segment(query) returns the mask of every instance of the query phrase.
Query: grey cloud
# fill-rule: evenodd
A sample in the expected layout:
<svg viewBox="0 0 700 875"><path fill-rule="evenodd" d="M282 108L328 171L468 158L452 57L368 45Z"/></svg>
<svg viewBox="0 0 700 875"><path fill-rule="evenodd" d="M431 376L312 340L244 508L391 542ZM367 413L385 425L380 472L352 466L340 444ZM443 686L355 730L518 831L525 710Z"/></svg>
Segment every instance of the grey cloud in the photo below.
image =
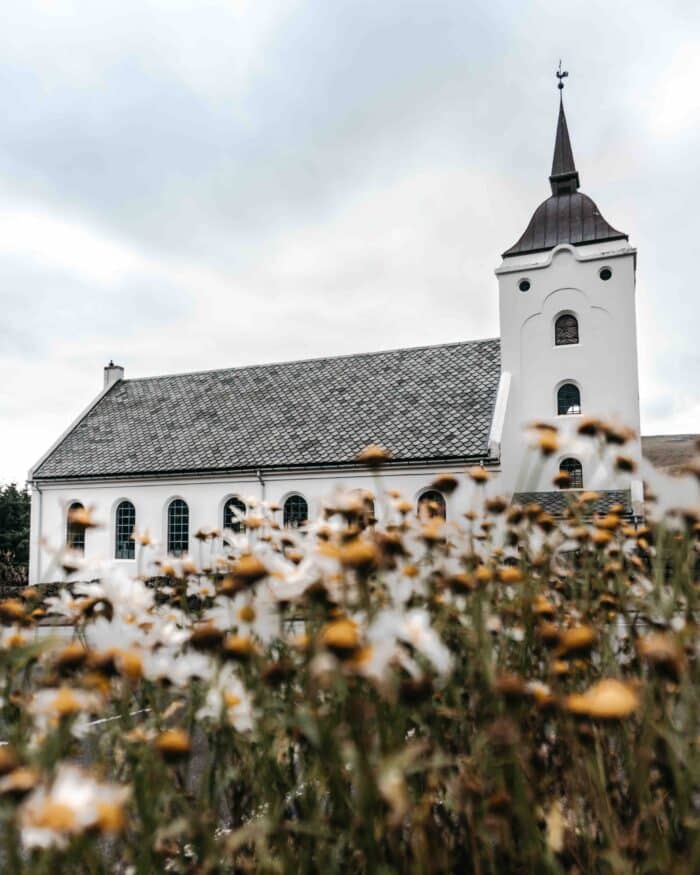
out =
<svg viewBox="0 0 700 875"><path fill-rule="evenodd" d="M0 255L0 356L53 361L57 380L72 381L62 398L67 422L93 391L107 346L125 360L129 373L159 372L497 334L495 268L499 253L516 240L539 201L546 197L557 101L552 73L561 52L571 73L566 92L570 128L583 185L612 224L628 232L639 249L642 384L697 397L697 358L690 344L700 331L694 261L700 181L700 118L679 136L655 137L649 130L654 89L682 45L696 45L700 37L696 4L644 2L630 8L596 0L499 2L452 0L321 0L251 4L246 16L270 15L263 32L246 26L229 3L182 4L105 0L72 19L52 19L41 4L9 3L0 39L0 99L4 110L0 148L0 207L31 203L121 242L159 267L98 288L71 274ZM13 417L14 443L2 451L16 477L25 468L27 421ZM65 369L50 341L73 337L86 366ZM19 371L17 391L30 403L48 405L49 391ZM221 291L210 291L180 271L183 263L216 274ZM649 349L656 342L673 350L683 372ZM415 183L416 204L405 198Z"/></svg>

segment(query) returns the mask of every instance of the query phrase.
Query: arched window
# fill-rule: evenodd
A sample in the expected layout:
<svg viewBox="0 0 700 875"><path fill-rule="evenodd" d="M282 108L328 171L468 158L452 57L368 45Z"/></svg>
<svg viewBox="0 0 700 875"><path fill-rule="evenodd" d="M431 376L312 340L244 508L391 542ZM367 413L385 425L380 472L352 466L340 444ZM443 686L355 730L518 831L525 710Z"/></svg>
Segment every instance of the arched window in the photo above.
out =
<svg viewBox="0 0 700 875"><path fill-rule="evenodd" d="M167 537L168 553L175 556L180 555L187 552L189 548L189 509L187 503L181 499L175 499L168 505Z"/></svg>
<svg viewBox="0 0 700 875"><path fill-rule="evenodd" d="M245 529L245 523L243 519L247 511L245 503L239 497L232 497L226 501L223 511L223 528L232 530L235 534L241 532Z"/></svg>
<svg viewBox="0 0 700 875"><path fill-rule="evenodd" d="M562 460L560 464L560 471L568 475L568 484L561 488L574 489L583 489L583 480L582 465L577 459L569 457Z"/></svg>
<svg viewBox="0 0 700 875"><path fill-rule="evenodd" d="M85 548L85 534L86 528L84 524L77 519L77 512L84 510L84 505L79 502L74 502L69 506L67 516L66 543L67 547L84 554Z"/></svg>
<svg viewBox="0 0 700 875"><path fill-rule="evenodd" d="M136 518L134 505L129 501L126 500L119 503L116 510L115 521L115 559L135 559L135 548L134 533Z"/></svg>
<svg viewBox="0 0 700 875"><path fill-rule="evenodd" d="M579 343L579 328L577 318L571 314L562 314L556 319L555 326L555 345L570 345Z"/></svg>
<svg viewBox="0 0 700 875"><path fill-rule="evenodd" d="M419 496L417 509L419 518L424 521L434 518L446 519L446 505L444 495L436 490L427 490Z"/></svg>
<svg viewBox="0 0 700 875"><path fill-rule="evenodd" d="M306 501L301 495L295 494L288 497L284 503L283 514L283 520L284 526L297 527L307 521L308 517L308 506Z"/></svg>
<svg viewBox="0 0 700 875"><path fill-rule="evenodd" d="M581 401L579 388L574 383L565 383L559 389L557 393L557 411L558 415L581 414Z"/></svg>

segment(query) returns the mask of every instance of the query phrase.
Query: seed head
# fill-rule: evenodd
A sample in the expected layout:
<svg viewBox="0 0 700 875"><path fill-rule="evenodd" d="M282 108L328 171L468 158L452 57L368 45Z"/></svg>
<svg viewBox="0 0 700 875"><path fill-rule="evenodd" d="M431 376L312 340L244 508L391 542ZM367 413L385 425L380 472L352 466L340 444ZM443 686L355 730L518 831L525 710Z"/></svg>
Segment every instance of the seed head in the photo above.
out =
<svg viewBox="0 0 700 875"><path fill-rule="evenodd" d="M391 459L391 455L390 451L376 444L370 444L360 451L355 460L371 468L379 468Z"/></svg>
<svg viewBox="0 0 700 875"><path fill-rule="evenodd" d="M459 487L459 481L454 476L445 474L436 478L432 483L430 488L438 491L447 495L451 494Z"/></svg>
<svg viewBox="0 0 700 875"><path fill-rule="evenodd" d="M580 626L567 629L560 633L558 646L555 651L555 656L568 656L571 654L585 652L591 649L597 638L595 630L588 626Z"/></svg>
<svg viewBox="0 0 700 875"><path fill-rule="evenodd" d="M157 736L154 742L154 747L163 757L167 762L175 762L187 758L191 751L191 741L187 732L181 729L178 728L165 730Z"/></svg>
<svg viewBox="0 0 700 875"><path fill-rule="evenodd" d="M570 695L565 700L564 707L572 713L600 720L612 720L625 718L632 714L639 708L640 702L637 693L627 684L615 679L604 679L593 685L583 693Z"/></svg>
<svg viewBox="0 0 700 875"><path fill-rule="evenodd" d="M480 466L473 466L468 468L466 472L469 478L477 484L485 484L490 479L491 475L486 469Z"/></svg>

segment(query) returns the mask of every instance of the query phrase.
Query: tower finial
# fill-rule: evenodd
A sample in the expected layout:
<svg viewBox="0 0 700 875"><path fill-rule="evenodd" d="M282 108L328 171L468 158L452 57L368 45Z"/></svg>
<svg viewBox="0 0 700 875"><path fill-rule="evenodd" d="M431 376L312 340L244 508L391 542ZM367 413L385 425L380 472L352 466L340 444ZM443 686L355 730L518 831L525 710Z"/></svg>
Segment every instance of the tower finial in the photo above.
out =
<svg viewBox="0 0 700 875"><path fill-rule="evenodd" d="M555 74L558 80L558 84L557 86L561 93L564 87L564 79L569 75L568 71L562 71L562 62L560 58L559 62L558 69Z"/></svg>
<svg viewBox="0 0 700 875"><path fill-rule="evenodd" d="M552 191L554 195L570 194L578 189L580 184L574 161L563 103L563 95L564 79L569 76L568 71L562 70L561 59L556 74L560 98L559 112L550 180Z"/></svg>

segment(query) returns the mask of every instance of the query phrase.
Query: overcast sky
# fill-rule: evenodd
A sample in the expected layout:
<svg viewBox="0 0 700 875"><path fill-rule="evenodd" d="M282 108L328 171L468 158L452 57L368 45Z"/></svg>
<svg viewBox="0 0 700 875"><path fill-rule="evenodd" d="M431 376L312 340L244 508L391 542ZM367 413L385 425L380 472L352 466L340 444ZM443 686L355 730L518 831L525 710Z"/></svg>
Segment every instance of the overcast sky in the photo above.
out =
<svg viewBox="0 0 700 875"><path fill-rule="evenodd" d="M537 204L547 196L557 105L554 71L561 55L570 74L564 98L582 189L594 198L606 219L638 247L638 320L643 433L700 432L700 282L697 253L700 234L700 6L695 2L565 2L482 0L249 0L5 0L0 48L0 481L24 480L27 470L101 388L103 367L111 357L126 367L127 377L497 336L498 330L496 268L500 253L519 237Z"/></svg>

